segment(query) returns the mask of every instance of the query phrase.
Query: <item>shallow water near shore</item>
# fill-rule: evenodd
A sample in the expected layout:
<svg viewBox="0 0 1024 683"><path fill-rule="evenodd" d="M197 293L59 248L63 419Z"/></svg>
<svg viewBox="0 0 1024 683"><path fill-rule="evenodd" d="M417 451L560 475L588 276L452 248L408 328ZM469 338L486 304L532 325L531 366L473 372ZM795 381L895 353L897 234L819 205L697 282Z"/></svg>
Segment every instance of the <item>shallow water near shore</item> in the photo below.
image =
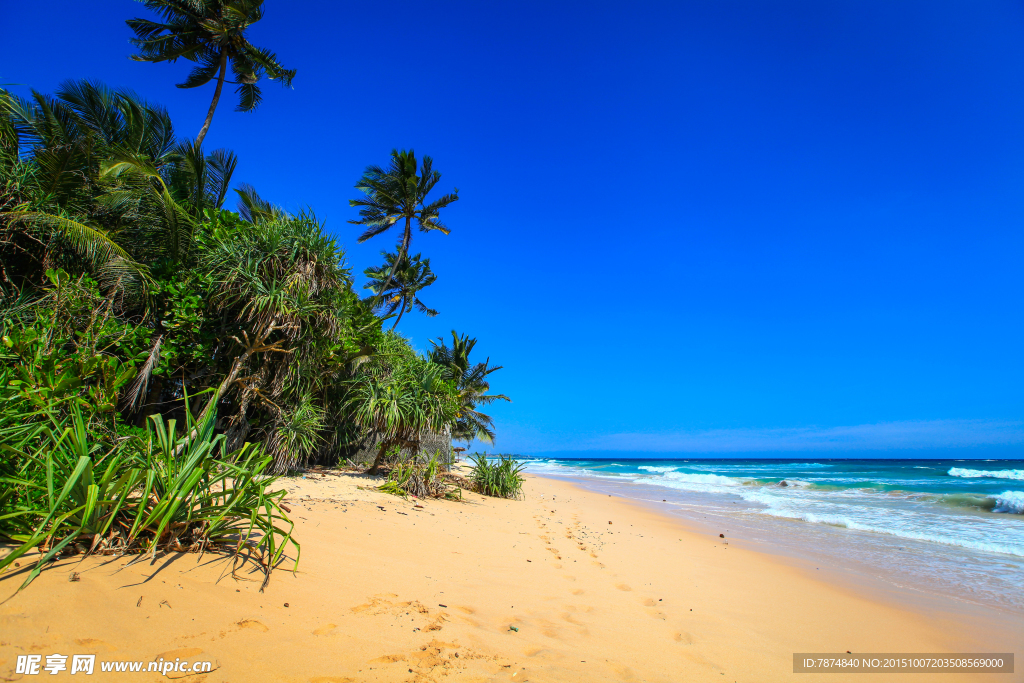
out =
<svg viewBox="0 0 1024 683"><path fill-rule="evenodd" d="M1024 610L1024 460L965 461L947 460L858 460L690 459L636 460L528 459L527 468L531 473L576 481L591 489L636 500L667 505L670 513L699 524L720 527L734 536L858 575L876 577L891 585L926 595L935 595L1022 615Z"/></svg>

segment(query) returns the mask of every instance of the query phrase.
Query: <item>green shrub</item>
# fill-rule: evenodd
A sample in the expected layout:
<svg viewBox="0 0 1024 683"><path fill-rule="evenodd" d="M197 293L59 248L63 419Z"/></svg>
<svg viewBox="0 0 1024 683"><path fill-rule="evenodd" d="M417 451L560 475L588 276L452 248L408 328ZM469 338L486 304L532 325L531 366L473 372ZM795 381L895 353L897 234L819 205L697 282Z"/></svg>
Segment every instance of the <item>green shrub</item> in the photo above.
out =
<svg viewBox="0 0 1024 683"><path fill-rule="evenodd" d="M522 496L522 486L524 479L521 474L525 466L512 456L499 455L497 461L489 460L486 455L475 454L470 457L472 463L470 479L473 483L476 491L485 495L503 498L517 499Z"/></svg>

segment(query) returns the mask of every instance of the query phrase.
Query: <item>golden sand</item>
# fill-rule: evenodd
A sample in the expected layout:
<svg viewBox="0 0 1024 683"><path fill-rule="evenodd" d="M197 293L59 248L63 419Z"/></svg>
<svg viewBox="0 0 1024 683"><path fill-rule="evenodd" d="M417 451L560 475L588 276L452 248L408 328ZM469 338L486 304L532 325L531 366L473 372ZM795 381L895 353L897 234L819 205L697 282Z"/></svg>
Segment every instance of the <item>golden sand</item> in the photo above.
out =
<svg viewBox="0 0 1024 683"><path fill-rule="evenodd" d="M228 562L215 555L173 554L127 566L128 558L64 558L27 589L0 605L0 680L71 679L67 674L22 677L14 673L17 654L96 654L99 660L210 660L218 667L209 674L186 676L187 681L331 683L373 681L704 681L757 683L771 681L885 681L885 674L792 674L793 652L993 652L992 634L949 613L914 610L842 585L734 539L686 528L683 523L639 506L555 480L529 477L524 501L503 501L466 493L464 502L405 500L360 487L374 482L362 476L330 474L284 481L302 549L298 573L276 570L265 592L259 593L260 575L249 572L231 577ZM1020 675L902 675L898 681L1020 681ZM156 673L100 673L98 664L91 681L166 681ZM24 578L15 573L0 580L3 598L11 594Z"/></svg>

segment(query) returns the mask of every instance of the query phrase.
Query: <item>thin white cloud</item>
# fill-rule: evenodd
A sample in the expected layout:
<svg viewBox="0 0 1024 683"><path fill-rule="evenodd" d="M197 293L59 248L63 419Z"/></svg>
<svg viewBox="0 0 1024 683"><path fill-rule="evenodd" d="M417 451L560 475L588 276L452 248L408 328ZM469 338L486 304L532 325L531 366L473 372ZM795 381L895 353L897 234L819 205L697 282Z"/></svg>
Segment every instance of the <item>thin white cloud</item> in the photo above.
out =
<svg viewBox="0 0 1024 683"><path fill-rule="evenodd" d="M566 434L556 435L541 446L537 433L526 439L535 450L611 450L665 452L710 453L792 451L853 451L966 448L1024 445L1024 422L988 420L935 420L931 421L907 421L845 426L754 429L724 429L662 433L618 433L574 439Z"/></svg>

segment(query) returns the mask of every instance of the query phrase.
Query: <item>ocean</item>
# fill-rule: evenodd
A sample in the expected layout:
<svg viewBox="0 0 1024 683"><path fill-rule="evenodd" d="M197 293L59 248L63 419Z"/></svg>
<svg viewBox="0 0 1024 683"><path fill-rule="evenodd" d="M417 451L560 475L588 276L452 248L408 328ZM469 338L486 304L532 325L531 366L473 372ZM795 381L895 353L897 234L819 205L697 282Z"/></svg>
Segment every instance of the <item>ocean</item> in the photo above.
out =
<svg viewBox="0 0 1024 683"><path fill-rule="evenodd" d="M729 535L858 575L874 576L894 586L1024 614L1024 460L959 460L803 459L618 459L535 458L527 460L527 472L574 480L591 489L662 505L667 511L707 527L728 529Z"/></svg>

